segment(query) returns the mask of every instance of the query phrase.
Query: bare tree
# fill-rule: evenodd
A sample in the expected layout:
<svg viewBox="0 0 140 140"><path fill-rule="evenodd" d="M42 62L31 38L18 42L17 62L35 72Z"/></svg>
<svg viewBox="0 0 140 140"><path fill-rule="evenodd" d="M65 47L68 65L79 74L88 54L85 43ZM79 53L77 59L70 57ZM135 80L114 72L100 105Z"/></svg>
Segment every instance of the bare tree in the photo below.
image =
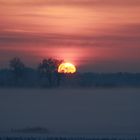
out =
<svg viewBox="0 0 140 140"><path fill-rule="evenodd" d="M23 74L23 71L25 67L24 63L19 59L21 58L16 57L14 58L11 60L10 59L10 64L9 64L12 71L14 75L15 84L17 85Z"/></svg>
<svg viewBox="0 0 140 140"><path fill-rule="evenodd" d="M49 59L43 59L41 63L39 64L39 68L38 68L41 75L46 76L48 80L49 84L49 87L53 87L51 86L55 85L55 81L57 81L57 86L59 86L61 78L59 77L61 77L59 73L58 74L58 69L59 65L63 62L63 60L59 60L51 58L47 58Z"/></svg>

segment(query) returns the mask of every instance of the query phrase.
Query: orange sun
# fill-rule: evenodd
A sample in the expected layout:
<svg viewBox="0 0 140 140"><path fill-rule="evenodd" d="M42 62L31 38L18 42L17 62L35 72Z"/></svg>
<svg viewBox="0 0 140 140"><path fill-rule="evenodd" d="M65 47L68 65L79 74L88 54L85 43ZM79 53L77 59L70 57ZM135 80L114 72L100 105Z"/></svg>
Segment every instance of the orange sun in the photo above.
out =
<svg viewBox="0 0 140 140"><path fill-rule="evenodd" d="M63 63L59 65L58 70L59 73L75 73L76 72L76 68L75 65L74 65L71 63Z"/></svg>

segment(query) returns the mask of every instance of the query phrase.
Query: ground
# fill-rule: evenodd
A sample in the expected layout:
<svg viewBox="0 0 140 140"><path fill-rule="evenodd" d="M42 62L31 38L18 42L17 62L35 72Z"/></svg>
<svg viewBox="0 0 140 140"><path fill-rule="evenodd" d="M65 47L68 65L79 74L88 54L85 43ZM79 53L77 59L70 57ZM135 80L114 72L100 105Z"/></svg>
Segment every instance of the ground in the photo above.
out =
<svg viewBox="0 0 140 140"><path fill-rule="evenodd" d="M6 132L10 132L12 128L12 130L20 130L28 128L40 128L48 130L48 134L65 135L89 135L96 134L94 135L107 134L105 135L116 134L114 135L120 134L133 135L140 134L140 89L126 88L119 89L115 88L111 89L54 89L50 90L44 89L0 89L0 129L1 133L5 131Z"/></svg>

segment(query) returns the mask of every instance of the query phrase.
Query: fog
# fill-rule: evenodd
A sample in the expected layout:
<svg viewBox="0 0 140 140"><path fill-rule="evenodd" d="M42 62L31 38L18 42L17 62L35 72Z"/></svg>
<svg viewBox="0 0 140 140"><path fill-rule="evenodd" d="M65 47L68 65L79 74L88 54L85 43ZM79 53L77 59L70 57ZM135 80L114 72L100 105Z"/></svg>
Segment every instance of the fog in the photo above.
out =
<svg viewBox="0 0 140 140"><path fill-rule="evenodd" d="M61 135L65 134L72 135L76 134L79 135L106 134L110 134L140 134L140 89L117 89L113 88L111 89L51 89L4 89L0 89L0 129L1 133L5 131L6 132L10 132L11 129L22 129L30 127L40 127L45 128L49 130L49 134L56 134Z"/></svg>

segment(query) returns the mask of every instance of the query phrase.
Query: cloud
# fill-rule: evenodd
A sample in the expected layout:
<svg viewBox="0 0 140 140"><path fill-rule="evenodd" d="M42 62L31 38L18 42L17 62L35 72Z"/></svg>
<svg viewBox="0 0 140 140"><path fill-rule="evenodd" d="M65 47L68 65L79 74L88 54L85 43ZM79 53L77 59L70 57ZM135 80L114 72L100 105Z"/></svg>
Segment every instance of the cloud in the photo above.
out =
<svg viewBox="0 0 140 140"><path fill-rule="evenodd" d="M100 47L139 47L140 45L140 39L139 41L140 36L139 29L140 29L140 25L138 24L127 24L129 25L125 25L119 26L116 28L111 29L106 32L96 35L98 34L92 34L87 35L81 34L76 35L72 34L71 35L63 34L56 34L49 32L46 34L41 34L34 32L25 32L21 30L22 31L6 31L2 33L1 31L0 35L0 43L5 43L9 44L14 43L24 43L26 44L31 43L35 43L37 42L43 44L43 43L49 45L74 45L81 46Z"/></svg>
<svg viewBox="0 0 140 140"><path fill-rule="evenodd" d="M123 5L121 6L136 6L140 4L140 1L138 0L58 0L60 1L56 0L9 0L11 1L7 0L0 0L0 4L7 5L5 4L9 5L13 4L14 6L14 4L17 5L39 5L37 6L42 5L42 6L45 5L72 5L70 4L75 5L75 4L79 5L97 5L95 6L99 5L106 6L112 5L117 6Z"/></svg>

